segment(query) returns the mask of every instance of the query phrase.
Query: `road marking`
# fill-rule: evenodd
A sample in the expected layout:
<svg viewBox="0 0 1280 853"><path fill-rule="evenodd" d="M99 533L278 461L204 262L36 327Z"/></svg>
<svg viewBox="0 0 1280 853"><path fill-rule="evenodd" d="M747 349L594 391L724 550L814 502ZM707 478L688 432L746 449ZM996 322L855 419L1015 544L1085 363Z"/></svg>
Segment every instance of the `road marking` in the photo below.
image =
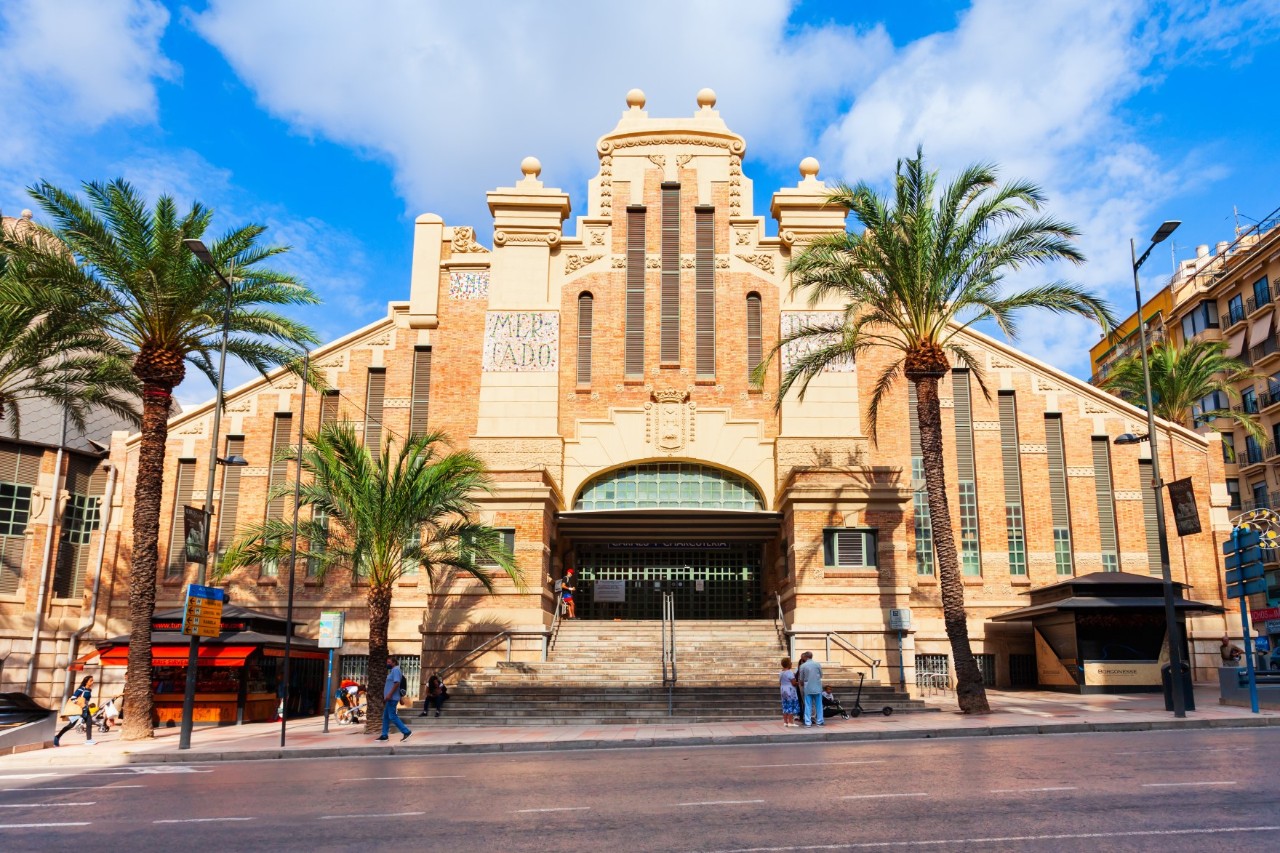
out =
<svg viewBox="0 0 1280 853"><path fill-rule="evenodd" d="M590 807L564 807L542 808L520 809L514 813L539 813L560 812L590 810Z"/></svg>
<svg viewBox="0 0 1280 853"><path fill-rule="evenodd" d="M52 828L61 827L84 826L90 825L90 822L60 822L38 823L6 824L0 824L0 829Z"/></svg>
<svg viewBox="0 0 1280 853"><path fill-rule="evenodd" d="M678 803L677 806L686 807L726 805L755 804L760 804L766 801L762 799L753 799L749 800L706 801Z"/></svg>
<svg viewBox="0 0 1280 853"><path fill-rule="evenodd" d="M29 779L70 775L75 774L65 773L45 772L45 773L9 774L0 776L0 781L6 780Z"/></svg>
<svg viewBox="0 0 1280 853"><path fill-rule="evenodd" d="M129 788L143 788L143 785L91 785L87 786L43 786L28 788L0 788L0 791L9 792L29 792L68 790L91 790L98 791L113 790Z"/></svg>
<svg viewBox="0 0 1280 853"><path fill-rule="evenodd" d="M882 793L872 794L850 795L841 797L841 799L848 800L860 800L865 799L888 798L921 797L930 796L924 792L913 792L911 793Z"/></svg>
<svg viewBox="0 0 1280 853"><path fill-rule="evenodd" d="M1177 782L1155 783L1143 783L1141 787L1182 787L1205 786L1233 786L1239 783L1235 781L1198 781L1194 782Z"/></svg>
<svg viewBox="0 0 1280 853"><path fill-rule="evenodd" d="M1022 793L1045 792L1052 792L1078 790L1076 786L1059 786L1057 787L1044 787L1032 788L1010 789L993 789L989 793Z"/></svg>
<svg viewBox="0 0 1280 853"><path fill-rule="evenodd" d="M385 777L358 777L346 780L349 781L389 781L412 780L451 779L461 779L466 777L462 775L440 775L436 776L407 776Z"/></svg>
<svg viewBox="0 0 1280 853"><path fill-rule="evenodd" d="M323 815L318 819L325 820L352 819L361 818L385 818L398 817L421 816L426 813L422 811L414 811L410 812L373 814Z"/></svg>
<svg viewBox="0 0 1280 853"><path fill-rule="evenodd" d="M256 818L251 817L213 817L210 818L172 819L154 820L152 824L174 824L197 823L220 822L241 822L250 821Z"/></svg>
<svg viewBox="0 0 1280 853"><path fill-rule="evenodd" d="M32 803L10 804L0 804L0 808L25 808L48 807L81 806L91 806L96 805L96 802L66 802L64 803Z"/></svg>
<svg viewBox="0 0 1280 853"><path fill-rule="evenodd" d="M1146 750L1124 751L1117 752L1112 754L1119 755L1137 755L1174 753L1183 754L1190 752L1223 752L1246 751L1254 751L1255 747L1220 747L1218 748L1207 747L1203 748L1176 749L1158 750Z"/></svg>
<svg viewBox="0 0 1280 853"><path fill-rule="evenodd" d="M812 762L806 763L772 764L744 765L740 765L741 768L748 769L779 768L790 767L819 766L855 765L876 764L885 763L885 760L860 760L855 761Z"/></svg>
<svg viewBox="0 0 1280 853"><path fill-rule="evenodd" d="M952 845L967 845L1060 840L1079 840L1136 837L1203 835L1218 833L1245 833L1268 832L1280 830L1280 826L1258 826L1254 827L1228 827L1086 833L973 838L913 840L901 840L815 845L739 848L720 850L712 853L790 853L796 851L878 849L894 847L932 847Z"/></svg>
<svg viewBox="0 0 1280 853"><path fill-rule="evenodd" d="M196 773L207 773L212 772L212 768L198 768L183 766L152 766L132 768L128 772L134 775L145 774L173 774Z"/></svg>

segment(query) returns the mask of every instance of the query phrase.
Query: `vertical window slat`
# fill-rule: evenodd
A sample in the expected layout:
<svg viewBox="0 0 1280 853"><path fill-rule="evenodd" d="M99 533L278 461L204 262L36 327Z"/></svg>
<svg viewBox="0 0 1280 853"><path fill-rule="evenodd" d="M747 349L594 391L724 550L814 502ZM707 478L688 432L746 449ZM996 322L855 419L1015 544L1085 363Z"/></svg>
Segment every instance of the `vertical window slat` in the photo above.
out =
<svg viewBox="0 0 1280 853"><path fill-rule="evenodd" d="M917 576L932 576L934 572L934 556L932 538L931 516L927 496L918 418L918 400L915 384L907 382L909 413L908 414L912 469L913 509L917 572Z"/></svg>
<svg viewBox="0 0 1280 853"><path fill-rule="evenodd" d="M1021 486L1020 447L1017 418L1016 399L1013 391L1000 391L999 396L999 405L1002 463L1006 509L1006 519L1010 572L1011 576L1027 576L1027 564L1024 511Z"/></svg>
<svg viewBox="0 0 1280 853"><path fill-rule="evenodd" d="M194 489L196 460L192 459L179 459L176 477L175 495L166 565L166 578L182 577L186 567L183 513L183 507L191 502Z"/></svg>
<svg viewBox="0 0 1280 853"><path fill-rule="evenodd" d="M759 387L759 383L755 383L752 378L754 372L762 360L762 331L761 298L758 293L750 293L747 297L746 307L747 311L747 362L748 380L752 382L753 387Z"/></svg>
<svg viewBox="0 0 1280 853"><path fill-rule="evenodd" d="M324 392L321 398L319 423L322 427L330 423L337 421L339 413L340 391L332 390Z"/></svg>
<svg viewBox="0 0 1280 853"><path fill-rule="evenodd" d="M680 219L680 183L663 182L662 187L661 275L660 304L660 361L666 364L678 364L680 360L680 283L679 279Z"/></svg>
<svg viewBox="0 0 1280 853"><path fill-rule="evenodd" d="M1148 573L1155 576L1162 576L1157 518L1156 499L1152 487L1152 462L1148 459L1139 461L1143 507L1144 524L1148 557Z"/></svg>
<svg viewBox="0 0 1280 853"><path fill-rule="evenodd" d="M576 383L580 386L589 386L591 382L592 358L593 295L587 291L578 296L577 376Z"/></svg>
<svg viewBox="0 0 1280 853"><path fill-rule="evenodd" d="M372 368L368 369L365 411L366 417L364 435L364 442L374 460L379 460L383 434L383 419L386 373L384 368Z"/></svg>
<svg viewBox="0 0 1280 853"><path fill-rule="evenodd" d="M416 347L414 351L414 360L410 420L410 433L414 436L425 436L428 431L428 424L432 359L432 347Z"/></svg>
<svg viewBox="0 0 1280 853"><path fill-rule="evenodd" d="M960 529L960 553L962 574L975 577L981 575L981 557L979 545L979 523L972 423L970 371L958 369L952 371L953 398L958 478Z"/></svg>
<svg viewBox="0 0 1280 853"><path fill-rule="evenodd" d="M624 370L626 378L642 378L644 374L645 352L644 316L645 312L645 207L627 207L627 253L624 343Z"/></svg>
<svg viewBox="0 0 1280 853"><path fill-rule="evenodd" d="M716 350L715 342L716 326L715 274L714 267L714 207L700 205L695 210L695 365L697 377L714 379ZM750 297L748 297L748 363L751 370L751 326ZM757 326L759 326L759 308L757 295Z"/></svg>
<svg viewBox="0 0 1280 853"><path fill-rule="evenodd" d="M1108 436L1093 436L1092 441L1095 487L1097 498L1099 531L1102 566L1104 571L1119 571L1119 561L1113 486L1109 446L1110 440Z"/></svg>
<svg viewBox="0 0 1280 853"><path fill-rule="evenodd" d="M1056 573L1060 576L1069 576L1074 573L1073 556L1070 526L1070 513L1065 461L1064 441L1062 421L1060 414L1049 413L1045 417L1047 458Z"/></svg>
<svg viewBox="0 0 1280 853"><path fill-rule="evenodd" d="M242 470L243 466L224 466L223 471L220 505L218 510L216 551L220 554L225 553L234 541L236 534ZM245 440L243 436L228 436L226 442L226 455L243 455Z"/></svg>

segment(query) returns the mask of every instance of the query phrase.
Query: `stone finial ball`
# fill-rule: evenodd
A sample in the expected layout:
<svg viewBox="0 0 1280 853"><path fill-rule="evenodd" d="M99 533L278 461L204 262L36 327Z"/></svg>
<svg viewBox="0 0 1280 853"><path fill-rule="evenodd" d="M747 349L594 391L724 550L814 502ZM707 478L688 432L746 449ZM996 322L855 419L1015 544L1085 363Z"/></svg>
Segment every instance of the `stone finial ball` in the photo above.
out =
<svg viewBox="0 0 1280 853"><path fill-rule="evenodd" d="M800 162L799 167L800 174L804 177L816 177L819 171L820 166L819 161L815 158L810 156L805 158Z"/></svg>
<svg viewBox="0 0 1280 853"><path fill-rule="evenodd" d="M529 156L522 160L520 166L523 175L536 177L541 174L542 166L537 157Z"/></svg>
<svg viewBox="0 0 1280 853"><path fill-rule="evenodd" d="M645 105L646 99L644 92L638 88L634 88L629 90L626 96L626 102L630 108L642 109Z"/></svg>
<svg viewBox="0 0 1280 853"><path fill-rule="evenodd" d="M696 96L697 103L700 107L707 108L711 108L715 106L717 100L715 91L710 88L701 88L698 92Z"/></svg>
<svg viewBox="0 0 1280 853"><path fill-rule="evenodd" d="M20 215L22 220L31 220L33 216L33 212L29 209L23 209Z"/></svg>

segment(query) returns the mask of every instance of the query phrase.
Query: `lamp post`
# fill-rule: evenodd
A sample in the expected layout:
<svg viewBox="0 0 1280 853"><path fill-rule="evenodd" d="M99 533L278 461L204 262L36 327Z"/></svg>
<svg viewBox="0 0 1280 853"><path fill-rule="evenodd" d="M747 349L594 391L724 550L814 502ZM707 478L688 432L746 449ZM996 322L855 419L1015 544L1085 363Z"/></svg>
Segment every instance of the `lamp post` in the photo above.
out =
<svg viewBox="0 0 1280 853"><path fill-rule="evenodd" d="M294 512L287 594L285 649L283 669L283 693L281 705L281 727L280 744L282 748L286 745L286 734L290 681L290 659L295 587L295 581L299 525L300 489L305 428L307 385L309 377L309 363L310 351L304 356L301 386L302 394L299 417L299 431L296 462L297 466L294 487ZM327 694L324 701L328 702Z"/></svg>
<svg viewBox="0 0 1280 853"><path fill-rule="evenodd" d="M1164 221L1150 239L1150 244L1141 256L1137 257L1135 241L1131 238L1131 257L1135 296L1148 425L1147 439L1151 444L1152 478L1151 486L1155 502L1156 518L1171 676L1173 713L1175 718L1185 718L1186 706L1183 690L1183 668L1181 634L1176 617L1174 591L1172 582L1163 493L1163 482L1160 475L1156 425L1147 351L1147 343L1142 313L1142 302L1139 278L1139 269L1156 245L1164 241L1180 225L1180 221ZM1140 441L1144 438L1126 433L1115 440L1115 444L1132 444Z"/></svg>
<svg viewBox="0 0 1280 853"><path fill-rule="evenodd" d="M186 239L184 243L200 262L213 271L224 287L225 292L220 355L210 442L207 488L205 493L204 560L198 567L198 585L204 585L211 556L209 542L213 516L212 502L217 464L241 466L248 464L242 456L219 457L217 452L224 393L224 380L233 290L231 282L222 275L209 251L199 239ZM194 703L197 681L199 636L191 635L178 748L184 750L190 748L193 725Z"/></svg>

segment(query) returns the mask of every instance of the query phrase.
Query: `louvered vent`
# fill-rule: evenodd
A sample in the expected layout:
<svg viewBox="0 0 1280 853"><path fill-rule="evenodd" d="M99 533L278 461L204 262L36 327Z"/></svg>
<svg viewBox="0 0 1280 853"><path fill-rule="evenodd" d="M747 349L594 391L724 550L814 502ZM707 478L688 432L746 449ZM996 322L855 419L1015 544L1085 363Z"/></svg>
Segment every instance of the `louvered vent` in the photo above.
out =
<svg viewBox="0 0 1280 853"><path fill-rule="evenodd" d="M1104 569L1109 569L1108 556L1114 560L1118 559L1118 551L1113 486L1109 453L1109 436L1093 436L1092 441L1095 486L1097 497L1100 541L1104 562Z"/></svg>
<svg viewBox="0 0 1280 853"><path fill-rule="evenodd" d="M1148 557L1149 573L1155 576L1162 576L1162 572L1157 521L1156 500L1151 486L1152 480L1151 460L1139 460L1139 466L1141 481L1141 490L1143 501L1143 513Z"/></svg>
<svg viewBox="0 0 1280 853"><path fill-rule="evenodd" d="M229 549L236 536L242 470L243 466L224 466L220 504L216 521L217 529L217 553L223 553ZM226 451L228 455L243 455L245 440L243 436L228 436L226 443Z"/></svg>
<svg viewBox="0 0 1280 853"><path fill-rule="evenodd" d="M626 283L625 324L624 336L625 340L624 371L627 378L642 378L644 374L645 351L644 321L645 235L645 207L627 207L627 260Z"/></svg>
<svg viewBox="0 0 1280 853"><path fill-rule="evenodd" d="M756 369L762 360L762 331L761 298L758 294L752 293L747 295L746 308L747 351L747 368L749 381L753 381L752 377ZM753 383L758 387L758 383Z"/></svg>
<svg viewBox="0 0 1280 853"><path fill-rule="evenodd" d="M660 325L660 361L666 364L678 364L680 360L680 291L679 268L680 232L680 184L665 182L662 186L661 278Z"/></svg>
<svg viewBox="0 0 1280 853"><path fill-rule="evenodd" d="M174 501L166 566L166 578L174 578L182 576L186 568L184 530L184 506L191 503L194 488L196 460L192 459L180 459L178 463Z"/></svg>
<svg viewBox="0 0 1280 853"><path fill-rule="evenodd" d="M270 473L268 487L269 492L288 481L290 463L279 458L280 454L288 450L292 443L292 415L288 413L278 413L274 419ZM280 519L284 517L284 510L286 503L286 496L282 494L267 502L266 519Z"/></svg>
<svg viewBox="0 0 1280 853"><path fill-rule="evenodd" d="M383 430L383 418L386 374L384 368L369 368L368 372L365 411L366 417L364 435L364 443L375 461L380 458Z"/></svg>
<svg viewBox="0 0 1280 853"><path fill-rule="evenodd" d="M837 531L836 536L836 565L848 567L865 565L864 534L860 531Z"/></svg>
<svg viewBox="0 0 1280 853"><path fill-rule="evenodd" d="M701 205L695 208L695 323L696 373L699 378L714 378L716 367L716 315L714 253L714 207ZM751 361L750 349L752 339L750 313L748 310L748 361ZM756 337L758 343L759 310L757 304Z"/></svg>
<svg viewBox="0 0 1280 853"><path fill-rule="evenodd" d="M954 416L956 436L956 451L958 470L958 478L963 481L973 481L975 477L974 448L972 425L970 377L968 370L954 370L952 375Z"/></svg>
<svg viewBox="0 0 1280 853"><path fill-rule="evenodd" d="M414 351L414 366L412 390L410 427L411 435L422 436L428 432L428 424L432 359L432 347L416 347Z"/></svg>
<svg viewBox="0 0 1280 853"><path fill-rule="evenodd" d="M593 294L585 292L578 297L577 367L577 385L585 387L591 384L592 357Z"/></svg>
<svg viewBox="0 0 1280 853"><path fill-rule="evenodd" d="M321 398L320 409L320 425L323 426L338 420L339 411L340 391L333 390L324 392Z"/></svg>
<svg viewBox="0 0 1280 853"><path fill-rule="evenodd" d="M1005 499L1007 504L1022 504L1019 440L1015 397L1013 392L1001 391L999 395L999 410L1001 433L1001 444Z"/></svg>
<svg viewBox="0 0 1280 853"><path fill-rule="evenodd" d="M1062 421L1059 415L1046 415L1046 435L1047 457L1052 520L1054 527L1069 528L1069 510L1064 451Z"/></svg>

